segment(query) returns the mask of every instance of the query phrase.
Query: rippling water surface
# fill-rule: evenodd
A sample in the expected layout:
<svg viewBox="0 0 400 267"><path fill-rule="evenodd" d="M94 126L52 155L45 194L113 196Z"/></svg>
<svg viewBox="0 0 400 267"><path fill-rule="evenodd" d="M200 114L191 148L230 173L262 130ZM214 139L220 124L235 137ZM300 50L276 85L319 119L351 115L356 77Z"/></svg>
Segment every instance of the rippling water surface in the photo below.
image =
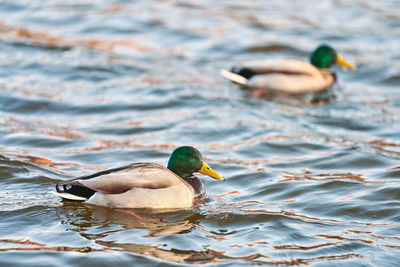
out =
<svg viewBox="0 0 400 267"><path fill-rule="evenodd" d="M288 266L294 265L339 266L395 266L399 264L400 234L400 86L400 5L398 1L293 1L26 1L0 1L0 266L102 266L203 264L235 266L266 264ZM137 161L151 161L166 164L171 151L181 145L194 145L201 151L212 167L228 179L223 183L203 177L209 200L193 210L156 214L141 214L142 219L110 209L79 204L63 204L51 192L57 182L71 177ZM292 57L304 59L319 43L329 43L359 68L355 71L338 70L339 83L326 94L295 97L279 96L267 99L255 99L219 76L218 71L242 60L269 57Z"/></svg>

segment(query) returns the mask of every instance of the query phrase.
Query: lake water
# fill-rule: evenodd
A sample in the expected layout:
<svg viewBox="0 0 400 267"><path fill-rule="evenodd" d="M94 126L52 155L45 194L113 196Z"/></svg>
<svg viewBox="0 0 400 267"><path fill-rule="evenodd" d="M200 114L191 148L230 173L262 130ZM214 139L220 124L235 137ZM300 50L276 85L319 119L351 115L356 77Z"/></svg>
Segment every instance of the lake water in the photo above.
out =
<svg viewBox="0 0 400 267"><path fill-rule="evenodd" d="M0 266L173 266L192 265L229 266L277 265L348 266L399 266L400 249L400 1L350 1L338 0L316 1L110 1L6 1L0 3ZM51 194L56 183L68 178L138 161L148 161L166 164L173 149L183 144L198 147L212 167L227 179L224 183L202 176L208 194L206 203L190 211L142 214L142 219L111 209L73 203L63 205L58 197ZM338 84L325 94L296 97L280 96L257 100L221 77L218 72L240 61L261 58L293 57L307 60L309 53L322 42L332 45L349 61L357 65L356 72L337 69Z"/></svg>

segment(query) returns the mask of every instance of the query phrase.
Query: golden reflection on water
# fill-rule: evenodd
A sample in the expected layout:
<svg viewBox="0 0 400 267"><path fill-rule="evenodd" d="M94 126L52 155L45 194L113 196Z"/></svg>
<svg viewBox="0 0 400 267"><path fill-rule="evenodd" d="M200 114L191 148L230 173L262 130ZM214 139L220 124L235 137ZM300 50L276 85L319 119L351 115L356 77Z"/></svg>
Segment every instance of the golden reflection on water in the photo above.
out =
<svg viewBox="0 0 400 267"><path fill-rule="evenodd" d="M95 249L88 247L80 247L58 246L49 246L45 244L37 242L34 242L28 239L21 238L19 239L15 238L11 238L9 239L4 239L0 240L0 243L3 243L15 245L16 246L5 248L0 248L0 251L40 251L44 250L51 251L71 251L84 253L91 252L103 251L104 252L111 250L107 248L101 249ZM22 246L19 245L24 245Z"/></svg>
<svg viewBox="0 0 400 267"><path fill-rule="evenodd" d="M312 180L316 181L335 180L353 180L362 183L375 183L375 181L371 181L367 179L361 174L355 174L350 172L344 173L332 173L312 174L312 173L308 171L304 171L304 173L297 173L285 172L282 176L285 178L278 181L281 182L293 181L302 180Z"/></svg>
<svg viewBox="0 0 400 267"><path fill-rule="evenodd" d="M70 173L65 172L60 169L60 167L64 167L81 169L84 167L89 170L96 171L100 170L100 168L83 166L83 165L77 163L71 162L56 162L44 157L34 156L26 154L17 154L19 155L14 155L18 158L26 160L26 161L34 164L40 166L53 169L52 170L52 171L65 175L70 175Z"/></svg>
<svg viewBox="0 0 400 267"><path fill-rule="evenodd" d="M274 249L279 250L310 250L317 249L322 247L338 245L343 244L343 242L334 242L332 243L324 243L316 245L310 246L301 246L294 244L290 244L277 246L273 246Z"/></svg>
<svg viewBox="0 0 400 267"><path fill-rule="evenodd" d="M31 241L27 239L2 239L0 243L8 243L21 246L0 249L0 251L40 251L44 250L51 251L72 251L82 253L99 252L97 251L110 252L114 250L119 251L121 250L141 255L153 257L158 259L182 263L187 263L206 264L239 261L283 265L289 266L307 264L316 261L332 259L348 259L356 257L362 258L363 256L360 254L351 253L338 255L312 257L308 258L300 258L284 260L275 260L260 253L256 253L245 256L228 256L225 252L209 249L201 251L170 249L171 250L162 249L162 245L157 246L151 245L130 243L128 244L121 244L111 241L96 241L97 244L104 246L102 249L95 249L88 247L49 246L45 244ZM288 246L290 250L297 246L293 245L294 246ZM281 247L276 247L275 249L280 250L285 248ZM261 242L257 244L266 244L268 243ZM316 246L317 248L322 246Z"/></svg>
<svg viewBox="0 0 400 267"><path fill-rule="evenodd" d="M400 156L400 144L394 142L390 142L383 140L373 140L368 142L369 145L378 152L380 153L389 154L397 156ZM390 148L390 149L388 148L389 146Z"/></svg>
<svg viewBox="0 0 400 267"><path fill-rule="evenodd" d="M97 39L87 40L69 39L58 36L53 35L44 31L34 30L20 26L12 26L5 23L0 23L0 36L6 39L23 40L31 42L33 44L53 46L62 48L63 47L79 47L88 48L101 51L114 51L121 48L124 49L130 49L134 50L138 52L148 52L149 48L141 44L136 40L132 38L127 38L119 40L115 40Z"/></svg>

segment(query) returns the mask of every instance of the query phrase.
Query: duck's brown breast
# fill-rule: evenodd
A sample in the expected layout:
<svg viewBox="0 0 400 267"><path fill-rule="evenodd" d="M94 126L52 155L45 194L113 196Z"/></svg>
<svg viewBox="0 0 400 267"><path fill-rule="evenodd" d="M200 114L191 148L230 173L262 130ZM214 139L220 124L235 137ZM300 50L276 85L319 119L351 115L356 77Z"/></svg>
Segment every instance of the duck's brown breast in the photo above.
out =
<svg viewBox="0 0 400 267"><path fill-rule="evenodd" d="M190 177L185 179L194 190L194 194L193 205L196 205L204 203L206 199L206 195L204 186L200 180L196 177Z"/></svg>

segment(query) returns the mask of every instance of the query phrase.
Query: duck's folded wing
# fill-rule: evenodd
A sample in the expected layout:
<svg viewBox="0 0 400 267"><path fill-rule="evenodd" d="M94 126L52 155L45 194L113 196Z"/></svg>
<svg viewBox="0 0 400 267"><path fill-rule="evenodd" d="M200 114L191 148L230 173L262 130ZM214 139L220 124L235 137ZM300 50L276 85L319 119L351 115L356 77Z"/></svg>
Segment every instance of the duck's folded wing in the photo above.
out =
<svg viewBox="0 0 400 267"><path fill-rule="evenodd" d="M142 163L136 163L124 167L112 169L96 173L91 175L79 177L59 183L57 186L57 192L63 192L58 188L62 185L64 189L70 186L75 186L87 188L91 190L105 194L120 194L135 188L142 188L155 189L169 187L179 183L182 183L180 178L175 174L166 168L158 164ZM67 192L69 190L62 190Z"/></svg>
<svg viewBox="0 0 400 267"><path fill-rule="evenodd" d="M266 74L275 73L290 74L295 75L297 74L313 76L320 76L320 72L319 69L309 63L300 60L294 59L267 59L265 60L258 60L248 61L243 63L238 66L240 68L247 68L251 70L257 74Z"/></svg>

